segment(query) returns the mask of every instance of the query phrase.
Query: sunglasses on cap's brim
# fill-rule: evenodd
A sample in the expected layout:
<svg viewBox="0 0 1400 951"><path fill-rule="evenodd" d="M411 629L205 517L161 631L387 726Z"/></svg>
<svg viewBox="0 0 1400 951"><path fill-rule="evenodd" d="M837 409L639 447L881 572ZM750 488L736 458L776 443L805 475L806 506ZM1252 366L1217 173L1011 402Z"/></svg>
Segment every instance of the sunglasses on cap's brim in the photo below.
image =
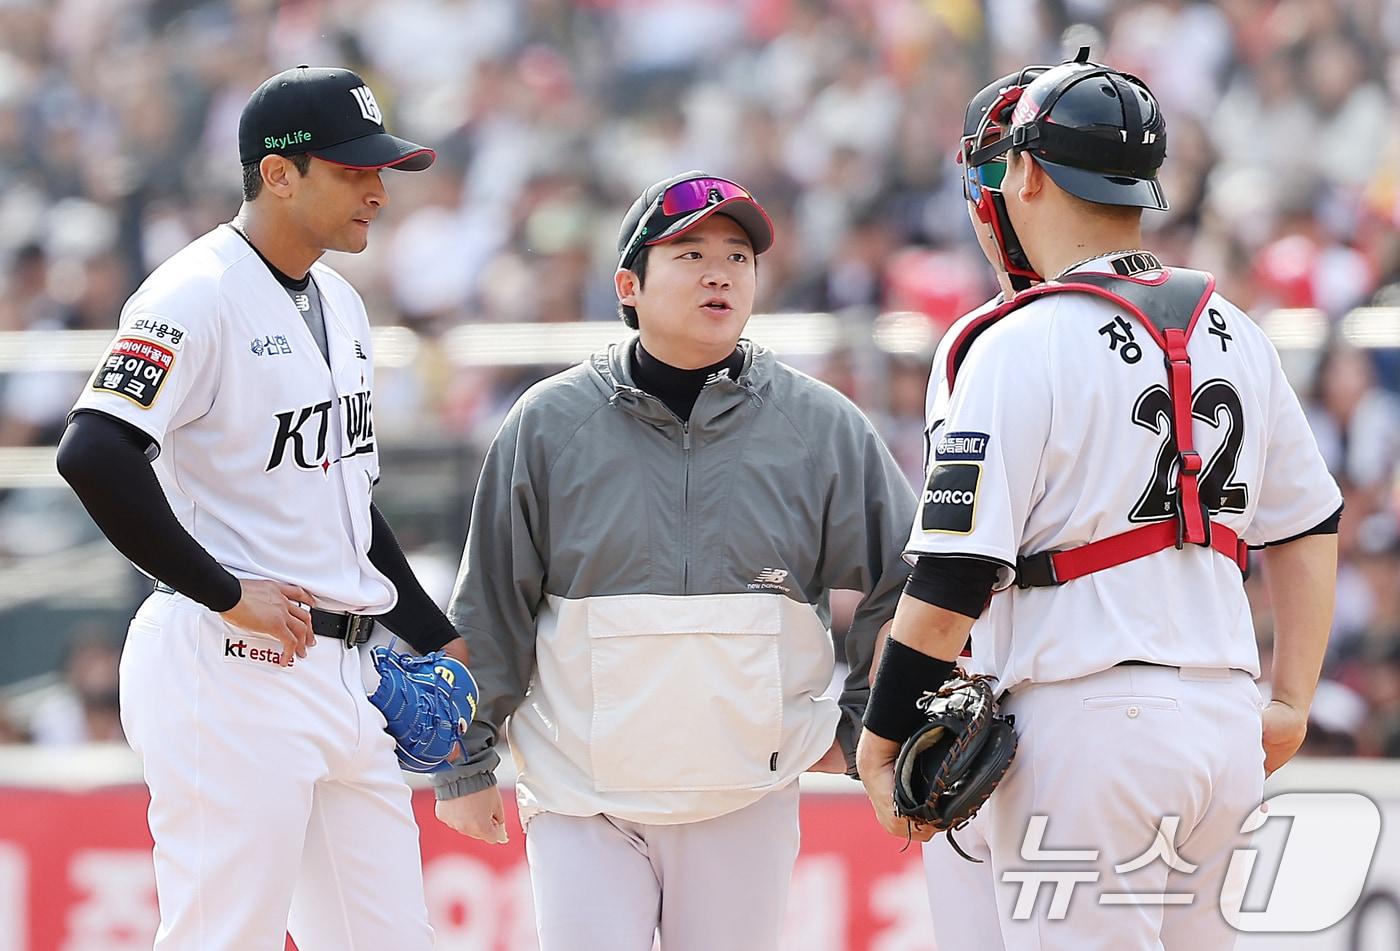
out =
<svg viewBox="0 0 1400 951"><path fill-rule="evenodd" d="M667 217L683 216L728 199L743 198L752 201L752 195L745 189L730 181L714 178L700 178L677 183L662 192L661 211Z"/></svg>
<svg viewBox="0 0 1400 951"><path fill-rule="evenodd" d="M662 240L671 226L678 220L708 207L733 199L744 199L757 204L750 192L734 182L717 178L696 178L676 183L668 187L643 215L621 259L623 266L628 266L642 246Z"/></svg>

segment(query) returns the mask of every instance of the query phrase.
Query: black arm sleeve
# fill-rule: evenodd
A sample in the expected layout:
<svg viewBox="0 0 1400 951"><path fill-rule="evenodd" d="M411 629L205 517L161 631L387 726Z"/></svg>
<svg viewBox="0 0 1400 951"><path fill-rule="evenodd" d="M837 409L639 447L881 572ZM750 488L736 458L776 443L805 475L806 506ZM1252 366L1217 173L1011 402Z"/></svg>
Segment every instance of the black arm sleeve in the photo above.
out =
<svg viewBox="0 0 1400 951"><path fill-rule="evenodd" d="M998 566L992 562L970 557L921 556L904 588L907 594L923 602L976 619L985 609L998 573Z"/></svg>
<svg viewBox="0 0 1400 951"><path fill-rule="evenodd" d="M82 410L75 413L60 441L56 458L59 474L66 480L113 546L143 571L186 596L220 613L236 606L242 595L240 581L220 565L184 528L175 517L145 453L152 440L132 425L95 411Z"/></svg>
<svg viewBox="0 0 1400 951"><path fill-rule="evenodd" d="M1333 514L1314 527L1296 535L1280 540L1266 543L1264 547L1273 547L1286 544L1311 535L1337 534L1339 530L1340 520L1345 506L1344 502Z"/></svg>
<svg viewBox="0 0 1400 951"><path fill-rule="evenodd" d="M423 654L439 649L459 635L442 610L432 601L415 576L387 521L377 507L371 504L370 509L372 528L371 545L368 554L371 563L390 580L397 590L398 599L394 608L385 614L377 616L376 620Z"/></svg>

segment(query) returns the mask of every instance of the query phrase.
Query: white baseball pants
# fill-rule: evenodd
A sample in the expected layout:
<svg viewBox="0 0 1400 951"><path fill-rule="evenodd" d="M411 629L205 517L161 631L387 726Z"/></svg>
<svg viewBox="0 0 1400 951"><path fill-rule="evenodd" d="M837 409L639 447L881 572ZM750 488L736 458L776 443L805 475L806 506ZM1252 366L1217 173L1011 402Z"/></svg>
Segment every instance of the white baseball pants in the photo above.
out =
<svg viewBox="0 0 1400 951"><path fill-rule="evenodd" d="M161 921L155 944L156 951L281 951L289 930L301 951L426 951L434 945L424 899L417 828L383 717L367 700L358 649L347 650L343 641L323 638L288 670L274 665L278 642L233 628L211 611L179 595L153 593L131 622L121 664L121 712L126 735L141 757L152 800L149 811Z"/></svg>
<svg viewBox="0 0 1400 951"><path fill-rule="evenodd" d="M1225 878L1233 851L1247 843L1238 830L1263 798L1259 691L1245 672L1215 668L1177 668L1131 665L1068 681L1019 687L1004 700L1002 711L1016 715L1019 749L1010 771L976 819L955 837L963 849L986 864L973 865L956 854L942 834L923 847L937 948L941 951L1062 951L1230 951L1237 937L1220 912L1222 889L1244 887ZM1176 857L1152 856L1159 828L1171 833ZM1060 917L1054 909L1056 887L1068 901ZM1028 914L1015 914L1031 893L1036 899ZM1027 830L1043 816L1043 833Z"/></svg>

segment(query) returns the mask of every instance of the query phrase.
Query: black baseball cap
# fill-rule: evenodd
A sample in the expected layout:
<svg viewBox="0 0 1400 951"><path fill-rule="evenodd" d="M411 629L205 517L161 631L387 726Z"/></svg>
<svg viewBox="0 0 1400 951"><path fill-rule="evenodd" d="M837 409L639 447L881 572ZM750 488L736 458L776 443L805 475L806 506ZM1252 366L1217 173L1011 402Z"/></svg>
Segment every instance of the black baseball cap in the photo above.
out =
<svg viewBox="0 0 1400 951"><path fill-rule="evenodd" d="M356 74L348 69L301 66L273 75L253 92L241 115L239 125L240 162L244 165L257 162L269 154L287 155L306 154L346 167L367 169L386 168L416 171L427 169L436 158L433 150L386 133L378 103L366 83Z"/></svg>
<svg viewBox="0 0 1400 951"><path fill-rule="evenodd" d="M620 227L617 244L620 268L629 269L643 247L676 238L716 213L722 213L734 219L746 233L756 255L767 251L775 241L771 219L746 188L729 180L695 169L654 183L640 194L625 215Z"/></svg>

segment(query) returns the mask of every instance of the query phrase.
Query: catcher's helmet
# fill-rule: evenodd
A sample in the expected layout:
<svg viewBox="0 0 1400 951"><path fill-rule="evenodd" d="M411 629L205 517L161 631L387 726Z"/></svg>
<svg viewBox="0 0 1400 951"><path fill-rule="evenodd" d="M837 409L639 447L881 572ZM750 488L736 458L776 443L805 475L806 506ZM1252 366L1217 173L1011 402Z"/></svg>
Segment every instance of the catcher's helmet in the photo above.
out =
<svg viewBox="0 0 1400 951"><path fill-rule="evenodd" d="M1074 60L1056 66L1039 75L1020 92L1009 118L1009 134L973 152L968 159L975 167L1015 149L1030 152L1056 184L1074 196L1096 203L1166 210L1169 206L1156 177L1166 155L1166 127L1158 102L1142 80L1107 66L1087 61L1088 51L1085 47ZM992 107L1008 105L1003 100Z"/></svg>

